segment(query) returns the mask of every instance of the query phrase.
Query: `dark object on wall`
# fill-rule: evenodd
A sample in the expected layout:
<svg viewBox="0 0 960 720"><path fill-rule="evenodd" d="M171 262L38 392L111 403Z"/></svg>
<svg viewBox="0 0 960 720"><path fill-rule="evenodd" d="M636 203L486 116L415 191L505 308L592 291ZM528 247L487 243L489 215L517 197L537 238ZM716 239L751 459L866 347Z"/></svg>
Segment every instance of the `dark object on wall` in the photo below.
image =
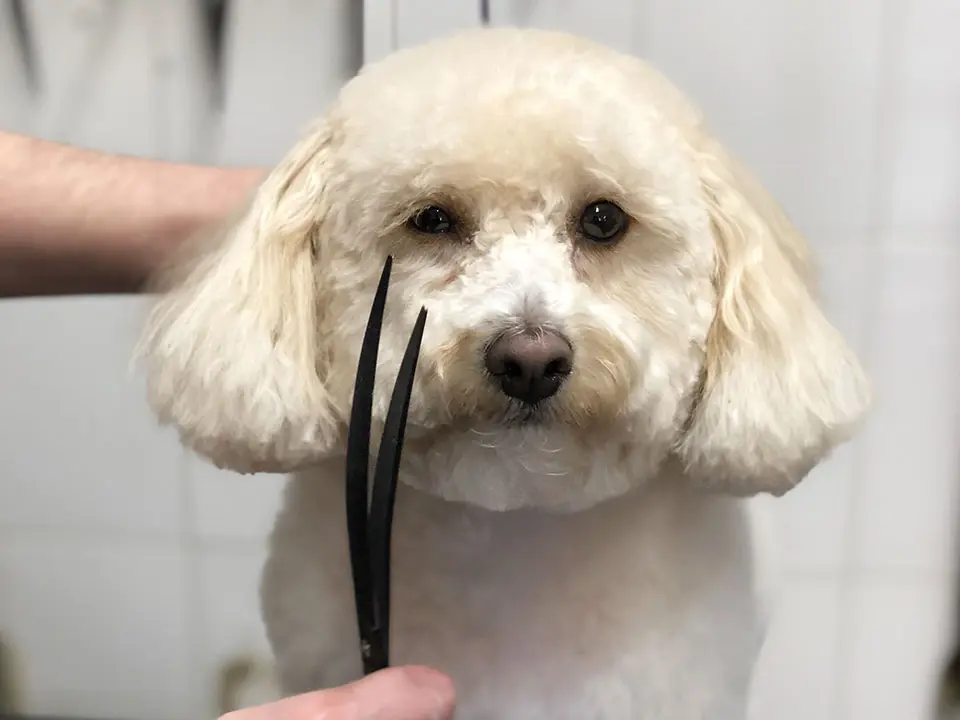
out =
<svg viewBox="0 0 960 720"><path fill-rule="evenodd" d="M229 20L229 0L201 0L202 21L208 56L210 74L215 107L219 110L224 109L225 99L225 43L226 27Z"/></svg>
<svg viewBox="0 0 960 720"><path fill-rule="evenodd" d="M4 642L2 637L0 637L0 718L4 718L5 715L13 713L16 708L16 701L12 666L13 666L12 653L9 648Z"/></svg>
<svg viewBox="0 0 960 720"><path fill-rule="evenodd" d="M953 639L937 687L937 692L935 714L935 720L960 720L960 586L955 586L954 591L955 608L953 622ZM960 543L955 543L954 548L955 554L960 547Z"/></svg>
<svg viewBox="0 0 960 720"><path fill-rule="evenodd" d="M15 39L21 59L28 87L31 93L35 94L39 92L40 87L38 61L36 53L36 49L26 9L23 0L8 0L8 7L14 29Z"/></svg>
<svg viewBox="0 0 960 720"><path fill-rule="evenodd" d="M960 717L960 650L955 650L949 660L943 673L938 690L938 695L936 703L936 720L953 720Z"/></svg>

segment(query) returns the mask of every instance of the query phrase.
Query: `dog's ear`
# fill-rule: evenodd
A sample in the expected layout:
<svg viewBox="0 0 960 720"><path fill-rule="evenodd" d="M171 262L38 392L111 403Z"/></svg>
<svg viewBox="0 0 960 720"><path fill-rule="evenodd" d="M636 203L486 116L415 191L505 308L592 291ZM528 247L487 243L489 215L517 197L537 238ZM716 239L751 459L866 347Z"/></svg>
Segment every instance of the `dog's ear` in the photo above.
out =
<svg viewBox="0 0 960 720"><path fill-rule="evenodd" d="M157 280L158 299L150 311L136 355L146 371L149 401L162 423L176 426L184 443L219 466L242 472L286 472L310 462L334 442L343 428L324 386L325 360L320 350L324 325L324 264L317 254L332 201L329 185L334 139L329 124L321 123L303 137L263 182L241 213L218 226L189 248L200 252L178 260Z"/></svg>
<svg viewBox="0 0 960 720"><path fill-rule="evenodd" d="M699 486L742 495L768 492L777 495L787 492L838 444L847 440L868 408L870 389L857 358L818 306L805 241L766 191L714 140L699 152L700 172L716 242L716 272L717 308L707 345L702 385L677 452L689 475Z"/></svg>

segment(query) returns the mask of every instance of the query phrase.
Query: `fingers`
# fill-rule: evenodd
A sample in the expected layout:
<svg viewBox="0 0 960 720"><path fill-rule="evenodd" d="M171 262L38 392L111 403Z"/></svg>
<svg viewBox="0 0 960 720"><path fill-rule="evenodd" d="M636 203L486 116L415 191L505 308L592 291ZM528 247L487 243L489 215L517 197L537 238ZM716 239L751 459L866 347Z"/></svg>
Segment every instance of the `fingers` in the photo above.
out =
<svg viewBox="0 0 960 720"><path fill-rule="evenodd" d="M353 705L355 715L345 715L343 720L449 720L453 714L455 695L451 680L441 673L426 667L412 666L399 668L391 668L374 674L362 680L332 691L345 694L348 703Z"/></svg>
<svg viewBox="0 0 960 720"><path fill-rule="evenodd" d="M220 720L452 720L456 693L449 677L427 667L409 666L386 669L353 683L338 688L299 695L266 705L234 712L224 716Z"/></svg>

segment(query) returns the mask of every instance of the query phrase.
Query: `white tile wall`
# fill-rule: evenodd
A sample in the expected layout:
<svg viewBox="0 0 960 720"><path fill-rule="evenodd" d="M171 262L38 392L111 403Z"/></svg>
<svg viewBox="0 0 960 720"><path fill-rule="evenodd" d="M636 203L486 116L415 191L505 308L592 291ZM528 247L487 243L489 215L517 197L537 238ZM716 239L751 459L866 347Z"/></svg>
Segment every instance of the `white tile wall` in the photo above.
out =
<svg viewBox="0 0 960 720"><path fill-rule="evenodd" d="M212 717L221 712L219 693L213 691L222 684L224 669L233 662L249 663L252 671L246 686L256 684L258 690L266 685L266 695L257 700L263 702L281 697L279 690L269 682L271 672L264 673L263 668L271 669L270 654L259 612L259 576L265 557L265 550L252 543L247 545L212 545L199 550L193 560L197 583L197 648L198 686L199 700L205 716ZM227 702L236 703L242 700L228 698ZM263 675L268 675L268 683L263 682ZM242 687L236 694L241 697Z"/></svg>
<svg viewBox="0 0 960 720"><path fill-rule="evenodd" d="M575 30L580 35L606 44L623 52L636 52L638 23L642 17L644 3L618 2L605 2L600 13L598 4L587 2L556 2L504 0L490 0L491 25L534 27L552 30L567 31ZM475 4L468 2L462 4L469 5Z"/></svg>
<svg viewBox="0 0 960 720"><path fill-rule="evenodd" d="M143 403L143 385L128 371L142 303L131 299L85 298L81 300L0 304L4 353L0 387L4 410L2 472L0 487L0 527L85 532L157 533L175 540L181 533L180 451L173 433L157 431L156 422Z"/></svg>
<svg viewBox="0 0 960 720"><path fill-rule="evenodd" d="M444 34L477 27L480 19L480 3L467 1L436 3L431 0L395 0L391 3L393 7L394 25L394 33L393 40L395 47L407 47L428 41Z"/></svg>
<svg viewBox="0 0 960 720"><path fill-rule="evenodd" d="M349 41L353 16L349 1L287 0L272 2L267 12L260 0L235 0L232 4L234 31L227 55L231 70L227 79L227 106L223 119L220 161L227 164L254 163L269 165L276 163L293 143L309 121L319 115L361 61L354 44Z"/></svg>
<svg viewBox="0 0 960 720"><path fill-rule="evenodd" d="M960 422L960 65L953 60L960 5L942 0L564 0L491 0L492 22L571 29L651 59L701 102L717 131L777 194L819 253L827 311L861 354L877 380L878 408L859 440L839 451L779 505L789 583L757 680L758 720L925 720L952 624ZM278 505L282 477L237 477L180 451L175 438L155 427L127 365L143 305L140 299L99 298L0 303L0 639L16 653L16 675L26 711L160 720L213 715L219 710L217 683L224 664L247 657L259 663L269 657L257 608L257 585L266 534ZM27 0L41 47L44 93L34 100L26 92L5 4L0 6L0 126L105 149L204 162L272 164L305 124L326 105L353 67L357 49L348 39L363 34L367 58L479 22L479 3L470 1L366 0L363 30L349 0L235 1L224 112L213 110L196 5L190 0Z"/></svg>
<svg viewBox="0 0 960 720"><path fill-rule="evenodd" d="M718 135L745 159L803 229L860 232L868 225L878 122L876 107L882 78L879 73L883 3L872 0L815 0L801 3L794 0L651 0L642 4L644 47L637 48L700 101Z"/></svg>
<svg viewBox="0 0 960 720"><path fill-rule="evenodd" d="M943 654L948 650L943 628L954 625L949 615L956 610L947 600L952 590L941 578L905 575L864 574L858 577L849 599L851 604L845 660L855 671L848 674L848 687L841 709L846 720L902 720L906 718L930 718L935 692L935 682Z"/></svg>
<svg viewBox="0 0 960 720"><path fill-rule="evenodd" d="M14 657L13 678L22 711L92 717L159 720L218 715L221 670L235 661L270 662L258 610L257 577L283 478L236 476L218 471L181 450L172 432L159 430L145 404L142 383L128 368L144 305L141 298L106 298L10 301L0 304L0 427L0 640ZM151 3L134 0L27 0L41 55L44 92L34 99L25 90L6 3L0 11L0 127L117 152L208 162L274 164L303 125L321 110L352 71L358 48L347 43L357 16L350 0L302 0L270 3L234 2L233 30L227 46L228 77L225 112L215 112L196 2L185 0ZM262 699L273 689L261 677L260 693L240 690L242 702Z"/></svg>
<svg viewBox="0 0 960 720"><path fill-rule="evenodd" d="M127 536L122 543L115 538L91 538L68 531L44 534L7 532L0 534L0 576L3 580L0 606L3 637L16 658L15 675L26 711L41 714L113 718L186 718L192 713L185 694L189 676L184 558L177 547Z"/></svg>
<svg viewBox="0 0 960 720"><path fill-rule="evenodd" d="M887 251L875 311L884 322L873 343L873 374L881 391L876 410L862 438L864 480L860 489L859 525L855 537L855 563L861 568L888 570L894 568L947 573L956 563L954 536L955 509L960 501L960 446L960 406L955 400L960 397L960 265L958 251L938 238L926 243L922 235L909 242L897 242Z"/></svg>
<svg viewBox="0 0 960 720"><path fill-rule="evenodd" d="M836 694L841 680L841 658L837 652L839 642L841 591L835 582L825 582L823 576L796 577L785 587L783 604L770 630L770 637L754 681L759 689L752 712L752 718L768 720L809 720L832 717Z"/></svg>
<svg viewBox="0 0 960 720"><path fill-rule="evenodd" d="M199 538L210 540L240 540L255 541L263 539L269 533L280 504L284 481L283 476L269 475L242 475L219 469L200 458L191 454L186 471L192 494L195 532Z"/></svg>

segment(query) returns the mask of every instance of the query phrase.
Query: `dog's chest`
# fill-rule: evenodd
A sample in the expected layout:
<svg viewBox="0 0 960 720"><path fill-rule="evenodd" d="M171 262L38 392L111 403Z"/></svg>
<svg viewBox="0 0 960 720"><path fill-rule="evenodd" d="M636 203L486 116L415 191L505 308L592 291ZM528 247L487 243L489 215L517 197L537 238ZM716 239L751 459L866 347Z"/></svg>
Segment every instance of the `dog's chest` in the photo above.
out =
<svg viewBox="0 0 960 720"><path fill-rule="evenodd" d="M663 501L657 512L614 506L575 517L523 515L494 516L465 510L423 523L424 508L405 507L396 544L394 648L397 663L428 663L451 673L460 689L462 718L664 718L738 718L757 641L757 609L742 534L711 511Z"/></svg>
<svg viewBox="0 0 960 720"><path fill-rule="evenodd" d="M450 674L458 689L458 719L563 718L627 718L740 720L752 663L759 641L760 619L750 567L749 541L738 504L698 501L661 491L573 516L489 513L449 505L403 489L398 498L394 545L391 657L393 664L428 664ZM293 559L294 552L281 547L283 533L278 533L273 552L288 567L290 582L313 583L330 595L326 605L349 609L350 588L343 541L337 539L342 505L329 496L323 504L309 503L328 517L311 516L309 525L328 530L315 540L310 558ZM288 637L316 637L324 655L356 656L355 632L310 629L307 617L272 617L268 607L267 620L282 669L285 643L276 641L278 626L289 626ZM341 629L354 620L349 612L336 621ZM342 670L334 672L334 682L343 682ZM312 624L326 622L314 614Z"/></svg>

